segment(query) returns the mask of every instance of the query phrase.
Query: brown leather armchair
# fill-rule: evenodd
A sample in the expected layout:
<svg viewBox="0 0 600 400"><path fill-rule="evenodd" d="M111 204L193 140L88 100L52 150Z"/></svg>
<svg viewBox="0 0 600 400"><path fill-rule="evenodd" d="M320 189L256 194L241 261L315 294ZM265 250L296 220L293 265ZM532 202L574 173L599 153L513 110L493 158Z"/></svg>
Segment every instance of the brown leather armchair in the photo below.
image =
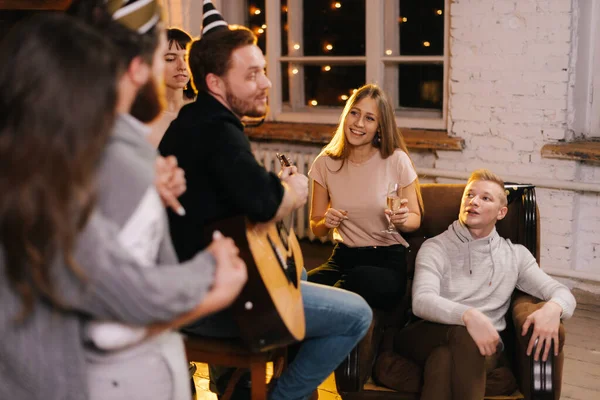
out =
<svg viewBox="0 0 600 400"><path fill-rule="evenodd" d="M394 382L395 391L379 385L386 379L390 379L389 368L383 373L378 362L385 353L393 353L391 344L395 333L405 325L409 317L410 299L407 295L402 303L392 312L374 311L374 320L369 332L335 372L337 390L344 400L363 399L418 399L422 383L419 368L409 361L394 364L393 376L402 377ZM506 318L507 323L505 342L507 355L520 392L509 398L542 399L560 399L563 361L564 328L561 323L559 335L560 352L557 357L550 356L547 362L536 362L525 354L530 335L524 337L519 334L527 316L543 305L541 301L516 290ZM410 245L407 259L409 280L407 293L410 294L416 254L425 240L441 233L457 218L465 184L422 184L422 190L425 212L420 229L406 237ZM496 225L500 235L527 247L539 262L539 214L536 202L534 187L527 185L505 185L512 189L507 217Z"/></svg>

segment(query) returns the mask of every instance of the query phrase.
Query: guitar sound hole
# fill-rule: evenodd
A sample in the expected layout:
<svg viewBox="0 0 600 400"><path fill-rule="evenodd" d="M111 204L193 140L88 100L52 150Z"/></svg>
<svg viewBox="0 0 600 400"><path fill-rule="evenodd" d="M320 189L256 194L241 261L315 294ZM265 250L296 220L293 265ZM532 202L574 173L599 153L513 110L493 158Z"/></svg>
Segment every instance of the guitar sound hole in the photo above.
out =
<svg viewBox="0 0 600 400"><path fill-rule="evenodd" d="M292 253L292 257L288 257L283 255L275 245L270 237L267 234L267 238L270 246L275 255L279 265L284 274L289 282L296 288L298 287L297 274L296 268L295 261Z"/></svg>
<svg viewBox="0 0 600 400"><path fill-rule="evenodd" d="M287 257L287 262L288 280L295 286L293 287L298 288L298 283L296 266L294 256L292 253L292 257Z"/></svg>
<svg viewBox="0 0 600 400"><path fill-rule="evenodd" d="M287 240L289 235L289 232L285 225L282 221L280 221L276 223L276 224L280 239L286 249L289 248Z"/></svg>

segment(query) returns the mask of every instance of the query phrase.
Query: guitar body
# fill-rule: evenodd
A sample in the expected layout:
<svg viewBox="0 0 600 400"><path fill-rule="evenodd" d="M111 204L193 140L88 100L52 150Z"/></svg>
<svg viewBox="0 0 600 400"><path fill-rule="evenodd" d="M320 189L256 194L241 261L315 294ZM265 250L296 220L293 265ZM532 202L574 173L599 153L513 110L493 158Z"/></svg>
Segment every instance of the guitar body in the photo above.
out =
<svg viewBox="0 0 600 400"><path fill-rule="evenodd" d="M299 243L293 231L288 231L276 224L251 224L242 217L237 216L212 224L205 233L210 236L213 230L217 229L234 240L240 251L240 257L245 261L248 271L248 281L231 308L235 319L240 329L242 337L252 351L266 351L302 340L305 335L305 325L304 310L300 288L300 279L304 264Z"/></svg>

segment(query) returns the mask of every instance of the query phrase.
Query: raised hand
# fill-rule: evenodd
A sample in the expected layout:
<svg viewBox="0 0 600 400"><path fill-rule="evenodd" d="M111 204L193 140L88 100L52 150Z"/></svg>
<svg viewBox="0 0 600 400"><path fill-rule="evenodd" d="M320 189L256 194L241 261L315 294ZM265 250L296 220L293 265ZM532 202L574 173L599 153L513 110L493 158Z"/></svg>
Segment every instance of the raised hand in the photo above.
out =
<svg viewBox="0 0 600 400"><path fill-rule="evenodd" d="M300 208L307 202L308 198L308 177L304 175L297 172L297 166L283 167L279 174L280 179L286 183L294 193L295 197L294 205L294 209Z"/></svg>
<svg viewBox="0 0 600 400"><path fill-rule="evenodd" d="M408 221L409 215L409 209L407 206L409 200L404 198L400 200L400 207L394 211L388 208L383 211L388 217L392 224L398 229L404 226L404 224Z"/></svg>
<svg viewBox="0 0 600 400"><path fill-rule="evenodd" d="M180 195L184 193L186 189L186 182L184 170L178 167L177 160L174 156L162 157L158 155L155 165L155 171L156 175L155 180L155 186L164 204L174 210L177 214L181 216L185 215L185 210L181 204L177 199Z"/></svg>
<svg viewBox="0 0 600 400"><path fill-rule="evenodd" d="M221 308L229 306L238 296L247 281L247 271L245 262L238 256L239 250L231 238L224 237L220 232L216 231L213 235L213 240L207 249L213 256L216 260L216 264L215 275L211 293L218 297Z"/></svg>
<svg viewBox="0 0 600 400"><path fill-rule="evenodd" d="M329 229L337 228L341 223L343 221L348 219L347 215L348 213L347 211L334 209L335 208L329 208L326 212L324 216L324 220L325 226Z"/></svg>

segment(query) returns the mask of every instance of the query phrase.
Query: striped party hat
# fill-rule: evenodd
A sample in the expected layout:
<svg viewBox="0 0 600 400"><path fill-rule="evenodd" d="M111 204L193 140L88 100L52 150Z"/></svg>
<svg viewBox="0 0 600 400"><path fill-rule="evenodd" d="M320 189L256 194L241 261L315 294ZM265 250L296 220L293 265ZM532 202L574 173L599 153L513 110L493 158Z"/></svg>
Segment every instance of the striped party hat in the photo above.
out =
<svg viewBox="0 0 600 400"><path fill-rule="evenodd" d="M108 11L112 16L113 20L140 34L144 34L152 29L157 23L161 21L161 8L157 0L105 0Z"/></svg>
<svg viewBox="0 0 600 400"><path fill-rule="evenodd" d="M202 35L203 36L210 32L213 32L222 29L226 29L228 26L227 22L225 21L220 13L215 7L210 0L204 0L203 7Z"/></svg>

